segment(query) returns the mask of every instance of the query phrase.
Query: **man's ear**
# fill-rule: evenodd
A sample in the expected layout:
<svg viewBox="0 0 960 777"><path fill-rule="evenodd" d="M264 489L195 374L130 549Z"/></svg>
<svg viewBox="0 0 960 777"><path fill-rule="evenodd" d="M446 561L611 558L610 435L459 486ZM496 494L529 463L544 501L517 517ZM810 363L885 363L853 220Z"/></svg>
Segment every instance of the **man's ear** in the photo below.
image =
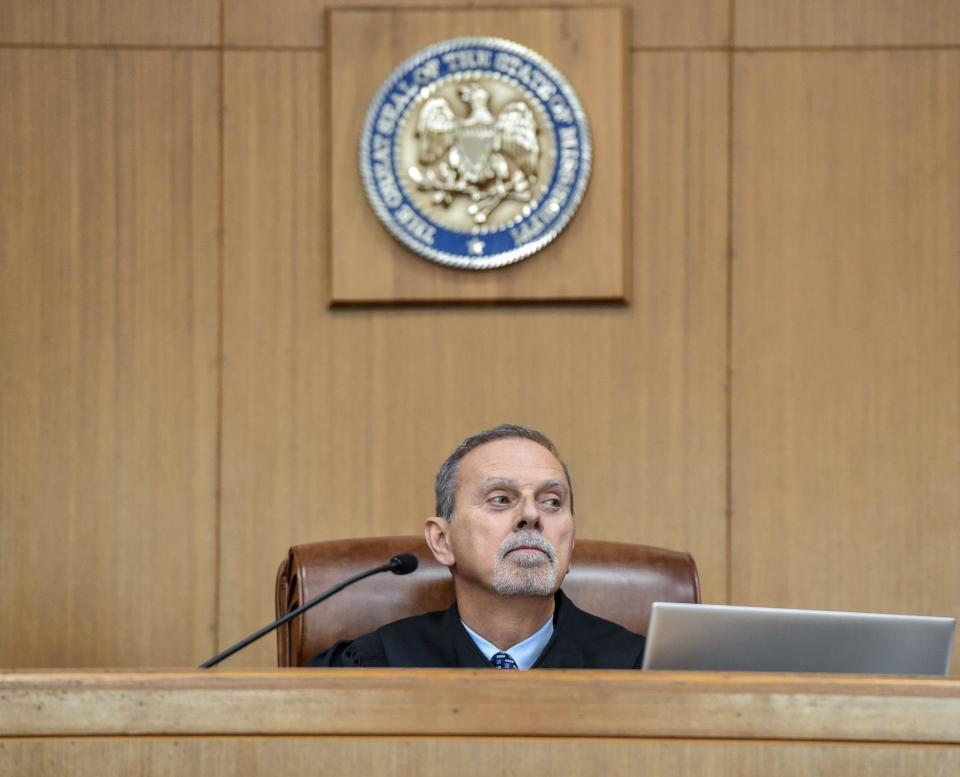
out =
<svg viewBox="0 0 960 777"><path fill-rule="evenodd" d="M451 567L456 562L449 542L449 533L450 522L443 518L434 516L426 519L424 526L424 535L429 548L438 562L444 566Z"/></svg>

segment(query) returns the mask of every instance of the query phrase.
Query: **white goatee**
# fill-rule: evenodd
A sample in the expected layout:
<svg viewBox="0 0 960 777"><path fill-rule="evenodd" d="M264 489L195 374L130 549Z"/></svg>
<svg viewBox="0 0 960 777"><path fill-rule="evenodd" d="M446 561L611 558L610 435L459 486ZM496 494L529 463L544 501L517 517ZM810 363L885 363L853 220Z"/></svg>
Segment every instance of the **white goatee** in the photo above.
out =
<svg viewBox="0 0 960 777"><path fill-rule="evenodd" d="M529 595L548 596L553 594L557 586L556 551L553 545L540 533L531 531L520 531L506 538L499 548L493 583L494 590L501 595ZM525 553L510 557L511 552L521 547L534 548L542 552L547 559Z"/></svg>

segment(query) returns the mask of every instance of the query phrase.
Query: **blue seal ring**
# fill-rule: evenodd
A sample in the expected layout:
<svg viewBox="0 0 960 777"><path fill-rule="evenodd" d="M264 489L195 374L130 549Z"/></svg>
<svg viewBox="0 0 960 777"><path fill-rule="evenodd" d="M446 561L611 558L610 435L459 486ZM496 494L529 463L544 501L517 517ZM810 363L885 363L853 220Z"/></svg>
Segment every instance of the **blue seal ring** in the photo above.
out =
<svg viewBox="0 0 960 777"><path fill-rule="evenodd" d="M360 141L360 168L366 194L374 212L397 240L420 256L445 266L477 270L497 268L521 261L545 247L569 223L582 199L589 181L592 157L591 137L586 116L574 89L544 57L514 42L493 37L467 37L446 40L416 52L390 74L372 101L366 115ZM452 78L473 80L492 79L518 87L540 116L547 118L539 130L550 134L554 150L551 168L539 177L548 184L515 218L494 227L473 226L453 227L439 219L411 197L411 187L400 173L400 132L410 118L411 110L439 83Z"/></svg>

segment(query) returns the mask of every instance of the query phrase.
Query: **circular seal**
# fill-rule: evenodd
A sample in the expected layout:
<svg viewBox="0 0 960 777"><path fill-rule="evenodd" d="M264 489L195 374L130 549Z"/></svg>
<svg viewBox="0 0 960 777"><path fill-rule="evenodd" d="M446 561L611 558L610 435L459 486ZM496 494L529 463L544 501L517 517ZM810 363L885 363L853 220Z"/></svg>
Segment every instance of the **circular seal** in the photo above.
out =
<svg viewBox="0 0 960 777"><path fill-rule="evenodd" d="M366 194L377 216L400 242L423 257L443 265L467 269L490 269L518 262L543 248L567 225L581 201L589 179L591 164L591 139L585 113L572 87L545 58L514 42L498 38L476 37L446 40L419 51L393 70L368 108L360 143L360 166Z"/></svg>

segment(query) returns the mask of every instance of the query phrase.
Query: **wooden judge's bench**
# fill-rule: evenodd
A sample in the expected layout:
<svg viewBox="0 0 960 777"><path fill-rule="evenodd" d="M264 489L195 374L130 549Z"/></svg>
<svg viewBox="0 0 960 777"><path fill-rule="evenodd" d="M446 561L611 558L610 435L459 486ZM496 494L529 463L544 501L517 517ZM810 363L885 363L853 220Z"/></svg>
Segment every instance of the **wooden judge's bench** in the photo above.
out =
<svg viewBox="0 0 960 777"><path fill-rule="evenodd" d="M459 777L528 774L544 775L745 776L870 775L960 775L960 680L939 678L559 670L555 671L291 669L253 672L203 671L16 672L0 675L0 775L69 775L76 777L115 775L408 775Z"/></svg>

